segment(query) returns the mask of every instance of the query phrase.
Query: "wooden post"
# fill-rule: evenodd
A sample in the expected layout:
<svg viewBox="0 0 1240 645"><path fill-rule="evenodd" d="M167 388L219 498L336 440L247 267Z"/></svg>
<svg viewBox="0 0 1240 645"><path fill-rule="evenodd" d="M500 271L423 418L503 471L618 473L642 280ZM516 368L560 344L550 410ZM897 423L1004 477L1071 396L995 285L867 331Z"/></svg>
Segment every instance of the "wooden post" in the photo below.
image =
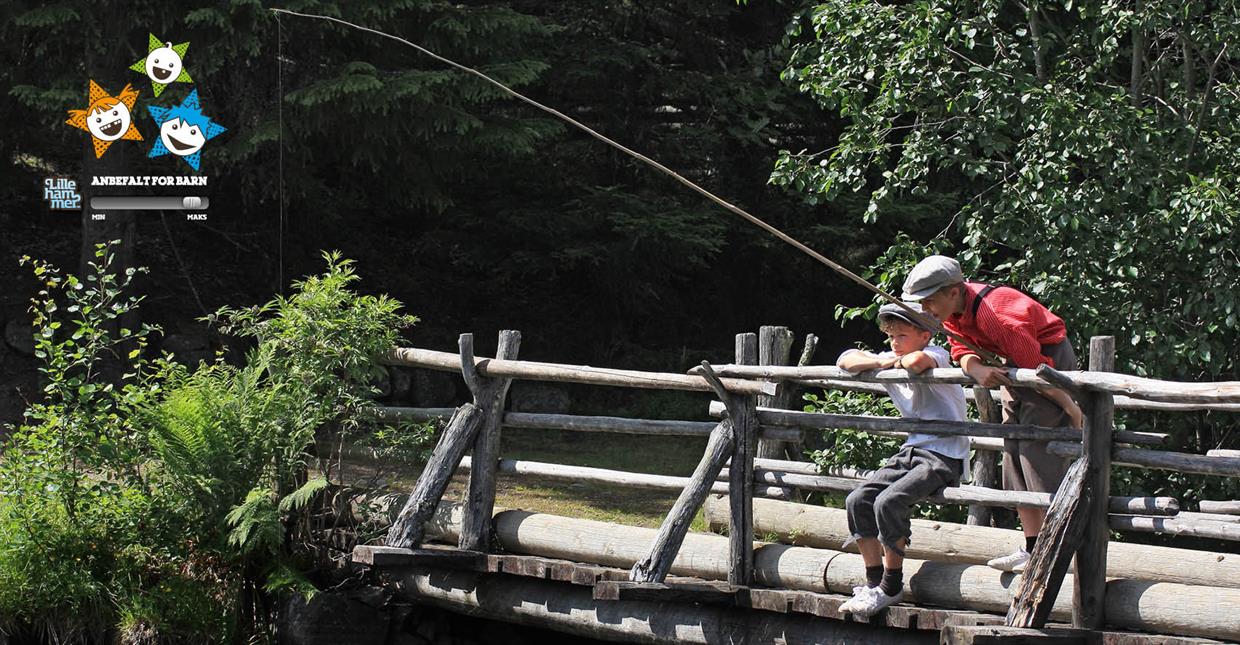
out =
<svg viewBox="0 0 1240 645"><path fill-rule="evenodd" d="M472 334L462 334L459 340L462 374L474 398L474 403L483 413L482 425L473 444L472 467L465 497L466 505L459 545L461 549L477 551L490 551L496 480L500 446L500 432L506 397L511 382L510 378L480 376L475 366ZM517 358L521 337L520 332L512 330L500 331L496 359L513 360Z"/></svg>
<svg viewBox="0 0 1240 645"><path fill-rule="evenodd" d="M979 450L973 455L972 466L972 485L980 487L999 488L997 456L994 452ZM999 407L992 397L989 389L983 386L973 386L974 400L979 413L980 420L985 423L1002 423ZM992 522L992 512L990 507L978 505L969 505L967 523L971 525L990 526Z"/></svg>
<svg viewBox="0 0 1240 645"><path fill-rule="evenodd" d="M730 565L728 583L736 585L747 585L751 583L753 567L753 472L758 426L756 418L757 397L726 392L720 382L717 394L723 396L732 425L734 447L729 469L730 531ZM736 336L735 356L737 364L750 364L758 358L757 339L752 332Z"/></svg>
<svg viewBox="0 0 1240 645"><path fill-rule="evenodd" d="M1085 412L1087 416L1082 444L1083 458L1088 464L1086 487L1092 494L1093 503L1089 507L1084 537L1077 553L1073 601L1073 623L1075 627L1097 629L1105 625L1106 565L1110 526L1108 520L1108 507L1114 409L1113 395L1105 392L1091 392L1087 397ZM1090 344L1089 371L1108 372L1115 370L1115 342L1112 336L1092 337Z"/></svg>
<svg viewBox="0 0 1240 645"><path fill-rule="evenodd" d="M787 365L794 339L794 333L785 326L762 326L759 331L758 344L758 365ZM758 405L763 407L780 408L787 408L789 393L795 386L790 383L780 383L772 396L762 395L758 396ZM771 459L785 459L786 442L762 438L758 441L756 457Z"/></svg>
<svg viewBox="0 0 1240 645"><path fill-rule="evenodd" d="M473 404L467 403L458 408L447 425L425 468L419 477L409 498L388 531L386 543L392 547L411 548L420 544L424 534L426 522L432 517L454 472L483 422L484 412Z"/></svg>

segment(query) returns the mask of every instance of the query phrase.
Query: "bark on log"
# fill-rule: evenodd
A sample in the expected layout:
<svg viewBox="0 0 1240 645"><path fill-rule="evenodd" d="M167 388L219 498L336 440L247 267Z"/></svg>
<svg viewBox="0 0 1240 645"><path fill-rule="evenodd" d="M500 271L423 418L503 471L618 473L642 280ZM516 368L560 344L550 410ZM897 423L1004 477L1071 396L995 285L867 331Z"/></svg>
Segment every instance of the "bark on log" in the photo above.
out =
<svg viewBox="0 0 1240 645"><path fill-rule="evenodd" d="M593 599L590 587L509 576L458 571L432 570L411 572L400 576L397 591L408 600L474 616L549 629L591 639L644 643L676 644L753 643L820 643L824 645L870 644L877 645L936 645L939 636L932 631L900 630L794 614L761 611L739 611L706 605L670 604L627 600L598 602Z"/></svg>
<svg viewBox="0 0 1240 645"><path fill-rule="evenodd" d="M1083 458L1076 461L1069 469L1048 512L1014 599L1007 615L1006 626L1040 629L1045 626L1055 600L1058 596L1070 563L1080 547L1086 523L1091 520L1092 492L1085 487L1092 466ZM1082 589L1079 563L1073 606L1073 623L1080 621ZM1097 590L1084 587L1085 596L1090 603L1103 600L1102 594L1094 595ZM1102 620L1092 621L1091 628L1101 627ZM1097 607L1097 617L1101 619L1101 610L1105 607ZM1105 561L1098 567L1105 572Z"/></svg>
<svg viewBox="0 0 1240 645"><path fill-rule="evenodd" d="M1240 515L1240 501L1220 501L1202 500L1199 504L1199 508L1201 512L1206 513L1233 515Z"/></svg>
<svg viewBox="0 0 1240 645"><path fill-rule="evenodd" d="M460 338L463 376L474 398L474 404L485 412L483 422L474 440L472 454L479 466L471 469L465 496L467 508L459 547L465 550L485 552L490 550L491 526L496 490L496 468L499 457L502 417L511 379L499 377L483 377L474 370L472 334L462 334ZM513 330L500 330L496 355L499 359L514 360L518 355L521 338L520 332Z"/></svg>
<svg viewBox="0 0 1240 645"><path fill-rule="evenodd" d="M1240 588L1240 554L1194 550L1113 541L1109 546L1107 560L1109 577L1169 582L1191 585ZM912 536L906 551L911 558L944 560L957 563L982 564L992 558L1009 553L1023 542L1023 533L1014 530L914 519L912 523ZM850 537L845 511L841 509L760 499L754 500L754 527L758 535L776 535L780 541L796 545L839 550ZM704 517L711 530L721 530L727 522L726 508L718 497L712 496L704 504ZM846 550L856 552L855 545Z"/></svg>
<svg viewBox="0 0 1240 645"><path fill-rule="evenodd" d="M1206 455L1120 447L1115 447L1112 452L1112 465L1170 470L1189 473L1230 477L1240 477L1240 458L1216 457ZM1073 458L1081 454L1081 448L1079 444L1057 441L1050 441L1046 450L1052 454L1066 458Z"/></svg>
<svg viewBox="0 0 1240 645"><path fill-rule="evenodd" d="M1123 628L1232 639L1240 638L1240 612L1221 612L1218 608L1240 606L1240 589L1217 588L1128 580L1114 580L1108 583L1108 622ZM506 510L495 516L497 539L505 551L627 568L644 555L656 531L601 522ZM1010 587L1018 577L986 567L908 559L904 567L909 602L996 612L1004 612L1010 601ZM763 543L755 551L755 583L766 586L850 594L852 586L864 582L864 565L860 556L834 551ZM728 565L728 542L724 536L689 534L673 565L671 573L717 580L726 580ZM447 531L442 538L455 542L451 520L453 505L443 505L436 519L428 527ZM1070 600L1065 592L1051 617L1059 621L1070 616Z"/></svg>
<svg viewBox="0 0 1240 645"><path fill-rule="evenodd" d="M664 389L714 392L700 377L682 374L613 369L577 365L481 358L476 360L476 370L483 377L506 377L514 379L576 383L649 389ZM384 360L385 364L419 367L443 371L461 372L460 354L415 348L395 348ZM722 379L728 391L747 394L774 394L775 384L736 379Z"/></svg>
<svg viewBox="0 0 1240 645"><path fill-rule="evenodd" d="M1177 403L1240 403L1240 381L1196 383L1159 380L1122 374L1084 371L1065 371L1064 374L1080 387L1139 399ZM958 368L935 368L914 376L901 369L876 370L854 375L840 368L831 366L794 367L721 365L714 368L720 377L759 379L773 381L820 379L860 382L915 382L975 385L975 381ZM1043 389L1053 387L1037 376L1034 369L1011 369L1008 376L1016 386Z"/></svg>
<svg viewBox="0 0 1240 645"><path fill-rule="evenodd" d="M411 548L421 543L427 521L434 514L454 471L482 423L485 414L473 404L467 403L457 409L444 431L405 505L389 529L386 542L388 546Z"/></svg>
<svg viewBox="0 0 1240 645"><path fill-rule="evenodd" d="M676 558L694 517L701 506L723 465L733 451L733 438L730 420L725 419L717 427L711 436L703 456L691 477L692 483L684 488L659 530L646 556L633 564L630 577L635 582L663 582Z"/></svg>

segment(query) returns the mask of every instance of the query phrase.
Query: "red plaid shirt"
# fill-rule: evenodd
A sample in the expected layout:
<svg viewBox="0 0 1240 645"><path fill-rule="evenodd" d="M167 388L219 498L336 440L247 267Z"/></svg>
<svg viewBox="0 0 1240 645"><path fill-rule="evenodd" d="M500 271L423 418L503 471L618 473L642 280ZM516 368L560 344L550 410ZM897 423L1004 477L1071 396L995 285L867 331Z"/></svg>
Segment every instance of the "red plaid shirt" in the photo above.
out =
<svg viewBox="0 0 1240 645"><path fill-rule="evenodd" d="M1054 367L1053 360L1042 354L1041 346L1055 344L1066 339L1066 329L1062 320L1037 301L1018 290L998 285L983 298L974 317L973 306L978 294L986 285L967 281L964 312L950 317L942 323L947 330L982 348L1005 357L1009 366L1032 369L1043 363ZM963 355L975 353L954 339L949 339L952 359L958 362Z"/></svg>

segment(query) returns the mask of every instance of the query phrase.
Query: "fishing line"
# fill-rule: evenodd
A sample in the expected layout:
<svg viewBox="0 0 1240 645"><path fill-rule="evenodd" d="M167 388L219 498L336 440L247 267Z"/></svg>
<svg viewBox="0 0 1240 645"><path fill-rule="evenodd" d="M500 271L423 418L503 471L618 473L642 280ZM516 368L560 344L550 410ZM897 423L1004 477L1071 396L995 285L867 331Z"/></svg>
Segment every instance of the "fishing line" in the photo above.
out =
<svg viewBox="0 0 1240 645"><path fill-rule="evenodd" d="M837 263L748 212L719 197L657 161L609 138L575 119L557 110L525 96L479 71L446 58L424 47L400 37L330 16L303 13L277 8L270 8L273 12L299 17L329 21L396 41L408 46L437 61L481 79L513 97L543 112L550 114L614 148L664 173L695 192L771 234L878 296L899 306L917 322L926 327L941 332L975 352L987 362L998 365L998 356L947 330L934 318L916 311L900 300L888 294L843 266Z"/></svg>

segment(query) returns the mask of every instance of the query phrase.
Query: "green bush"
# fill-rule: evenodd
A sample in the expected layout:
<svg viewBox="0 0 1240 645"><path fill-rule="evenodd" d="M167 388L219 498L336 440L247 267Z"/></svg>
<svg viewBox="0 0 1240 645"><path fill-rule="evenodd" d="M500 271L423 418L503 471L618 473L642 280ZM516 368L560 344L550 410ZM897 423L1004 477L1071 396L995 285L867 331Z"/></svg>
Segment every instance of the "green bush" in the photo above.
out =
<svg viewBox="0 0 1240 645"><path fill-rule="evenodd" d="M430 431L425 427L378 427L372 407L377 360L396 343L400 329L417 321L389 298L359 295L349 289L357 279L349 261L328 253L326 273L295 283L293 295L247 310L222 309L210 321L255 342L243 365L203 364L193 371L166 358L146 358L147 339L157 328L126 329L120 324L142 299L126 295L136 271L113 274L109 246L101 246L85 280L65 275L43 262L25 259L44 286L34 301L36 349L45 383L44 399L29 406L23 424L13 429L0 466L0 611L6 632L53 642L222 642L270 640L272 595L287 591L314 592L313 581L303 573L322 561L335 522L324 528L323 496L347 441L367 434L381 457L409 462L422 456Z"/></svg>

